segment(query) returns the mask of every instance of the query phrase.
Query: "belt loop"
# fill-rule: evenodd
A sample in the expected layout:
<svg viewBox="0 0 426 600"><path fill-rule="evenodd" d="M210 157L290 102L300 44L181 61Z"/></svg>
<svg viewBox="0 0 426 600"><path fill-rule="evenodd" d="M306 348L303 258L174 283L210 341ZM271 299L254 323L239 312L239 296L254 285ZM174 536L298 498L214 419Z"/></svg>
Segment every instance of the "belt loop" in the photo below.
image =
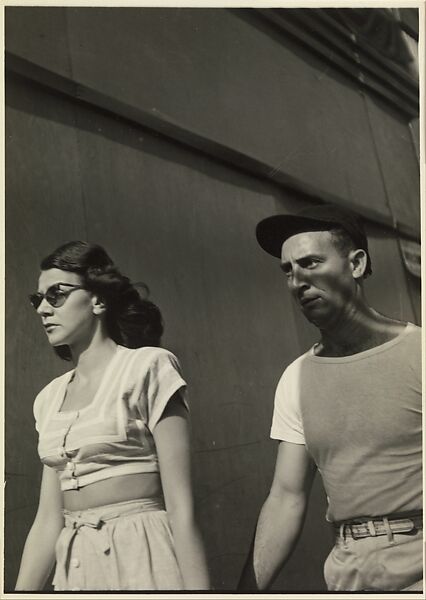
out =
<svg viewBox="0 0 426 600"><path fill-rule="evenodd" d="M339 537L342 541L343 542L343 546L346 550L348 547L348 546L346 538L346 525L345 523L341 523L339 527Z"/></svg>
<svg viewBox="0 0 426 600"><path fill-rule="evenodd" d="M386 532L387 538L389 542L392 542L394 538L393 533L390 526L389 521L390 520L386 517L383 517L383 521Z"/></svg>
<svg viewBox="0 0 426 600"><path fill-rule="evenodd" d="M373 537L377 536L377 534L373 520L368 520L367 523L368 529L371 536Z"/></svg>

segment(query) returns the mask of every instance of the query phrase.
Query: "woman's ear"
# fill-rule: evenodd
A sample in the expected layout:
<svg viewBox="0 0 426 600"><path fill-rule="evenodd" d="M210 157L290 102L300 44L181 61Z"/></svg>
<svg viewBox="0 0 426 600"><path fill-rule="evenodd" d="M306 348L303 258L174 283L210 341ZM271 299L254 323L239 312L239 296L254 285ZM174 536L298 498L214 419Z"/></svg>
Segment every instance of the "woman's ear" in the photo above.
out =
<svg viewBox="0 0 426 600"><path fill-rule="evenodd" d="M367 255L364 249L357 249L350 252L349 257L352 268L352 274L354 279L359 279L363 277L366 269L367 263Z"/></svg>
<svg viewBox="0 0 426 600"><path fill-rule="evenodd" d="M93 295L92 298L92 308L93 314L98 315L100 315L104 313L106 309L106 306L104 301L100 299L97 295Z"/></svg>

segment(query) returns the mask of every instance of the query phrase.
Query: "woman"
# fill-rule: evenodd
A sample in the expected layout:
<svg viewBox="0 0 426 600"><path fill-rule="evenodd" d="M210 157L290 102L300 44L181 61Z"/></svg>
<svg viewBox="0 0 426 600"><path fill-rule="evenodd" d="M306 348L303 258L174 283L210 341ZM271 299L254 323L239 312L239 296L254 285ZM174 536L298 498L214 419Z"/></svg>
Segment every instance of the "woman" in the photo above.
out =
<svg viewBox="0 0 426 600"><path fill-rule="evenodd" d="M44 464L38 511L26 541L16 587L18 591L42 589L56 560L54 590L155 590L208 589L209 584L203 545L195 522L190 477L190 463L187 404L184 398L185 383L180 374L178 360L168 351L158 347L162 331L161 313L154 304L141 298L128 279L119 272L102 247L78 241L63 245L42 261L38 292L29 298L40 316L49 342L61 358L73 361L75 368L50 382L35 399L34 411L39 438L38 451Z"/></svg>

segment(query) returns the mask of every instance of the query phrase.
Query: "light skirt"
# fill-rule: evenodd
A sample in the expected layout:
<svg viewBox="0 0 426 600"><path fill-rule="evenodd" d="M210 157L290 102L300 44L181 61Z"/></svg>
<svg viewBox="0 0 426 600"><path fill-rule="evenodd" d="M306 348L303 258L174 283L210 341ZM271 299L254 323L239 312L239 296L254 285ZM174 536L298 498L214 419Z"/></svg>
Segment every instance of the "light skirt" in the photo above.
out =
<svg viewBox="0 0 426 600"><path fill-rule="evenodd" d="M172 534L164 505L160 499L143 499L117 503L80 511L70 511L64 510L65 526L61 532L56 545L56 568L53 583L55 591L70 591L91 590L95 591L116 590L183 590L183 582L176 559Z"/></svg>

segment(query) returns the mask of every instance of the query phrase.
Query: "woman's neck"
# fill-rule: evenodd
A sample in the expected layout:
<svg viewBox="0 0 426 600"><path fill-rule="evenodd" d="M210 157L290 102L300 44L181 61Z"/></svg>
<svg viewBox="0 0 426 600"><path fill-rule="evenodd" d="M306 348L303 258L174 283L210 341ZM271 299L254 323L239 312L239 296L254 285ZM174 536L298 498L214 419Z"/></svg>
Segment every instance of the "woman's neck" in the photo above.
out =
<svg viewBox="0 0 426 600"><path fill-rule="evenodd" d="M83 347L77 348L70 348L72 354L75 367L75 372L79 374L79 378L84 379L98 371L103 370L105 366L110 360L117 350L117 344L109 337L105 335L95 335L91 340L89 344Z"/></svg>

